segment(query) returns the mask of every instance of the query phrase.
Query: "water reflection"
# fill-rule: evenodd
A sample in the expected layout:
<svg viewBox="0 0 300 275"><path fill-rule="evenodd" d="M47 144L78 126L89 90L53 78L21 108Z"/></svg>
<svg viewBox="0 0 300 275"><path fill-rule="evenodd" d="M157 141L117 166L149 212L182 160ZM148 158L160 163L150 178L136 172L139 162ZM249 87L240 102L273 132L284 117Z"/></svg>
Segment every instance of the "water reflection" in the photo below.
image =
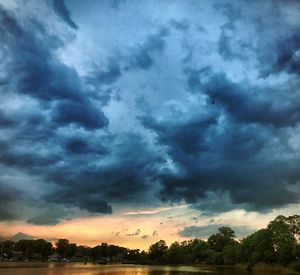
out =
<svg viewBox="0 0 300 275"><path fill-rule="evenodd" d="M235 270L231 268L220 268L208 266L149 266L127 265L95 265L89 264L85 266L79 263L75 264L70 263L66 264L42 263L1 263L0 268L0 274L3 275L71 275L135 275L192 275L199 274L233 275L247 275L252 274L248 272ZM253 273L255 275L271 275L266 273Z"/></svg>

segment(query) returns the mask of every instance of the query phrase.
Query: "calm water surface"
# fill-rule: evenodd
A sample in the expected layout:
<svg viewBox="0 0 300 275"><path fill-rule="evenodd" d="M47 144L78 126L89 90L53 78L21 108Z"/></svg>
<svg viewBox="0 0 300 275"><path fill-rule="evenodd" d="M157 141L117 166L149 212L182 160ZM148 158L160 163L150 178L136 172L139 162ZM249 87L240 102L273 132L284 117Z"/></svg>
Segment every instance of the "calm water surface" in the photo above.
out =
<svg viewBox="0 0 300 275"><path fill-rule="evenodd" d="M202 266L152 266L130 265L97 265L89 264L85 265L82 263L68 263L64 264L60 263L0 263L0 275L55 275L53 274L65 275L77 274L84 275L98 275L102 274L107 275L190 275L201 274L234 275L271 275L271 273L252 273L239 271L229 268L222 268Z"/></svg>

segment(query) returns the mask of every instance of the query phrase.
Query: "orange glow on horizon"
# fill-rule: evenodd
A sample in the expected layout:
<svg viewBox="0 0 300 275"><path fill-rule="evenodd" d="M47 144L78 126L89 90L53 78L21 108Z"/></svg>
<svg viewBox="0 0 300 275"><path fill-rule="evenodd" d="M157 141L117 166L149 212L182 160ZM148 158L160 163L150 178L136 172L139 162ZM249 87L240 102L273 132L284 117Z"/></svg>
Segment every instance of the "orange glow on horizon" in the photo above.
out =
<svg viewBox="0 0 300 275"><path fill-rule="evenodd" d="M11 235L13 227L14 234L18 232L23 232L38 238L42 238L50 241L53 239L65 238L72 242L79 244L90 246L94 246L104 242L129 248L138 248L143 250L147 250L151 244L163 239L168 243L184 239L177 235L179 228L172 223L169 225L161 224L162 217L152 217L124 215L115 216L110 216L81 218L60 222L62 223L52 226L42 226L27 224L24 221L11 224L4 230L0 231L0 234L7 236ZM139 228L140 233L134 235Z"/></svg>
<svg viewBox="0 0 300 275"><path fill-rule="evenodd" d="M300 205L294 205L275 211L269 213L260 214L256 212L247 212L243 210L235 210L215 215L213 219L209 216L203 216L199 215L199 211L192 209L185 205L181 205L168 208L164 208L135 210L130 210L110 215L106 215L95 217L85 217L62 221L61 223L53 226L27 224L26 221L22 221L0 222L0 237L10 237L18 232L22 232L37 238L42 238L53 243L58 239L64 238L79 245L94 246L98 245L104 242L129 248L134 249L148 250L150 245L162 239L166 241L168 245L175 241L182 241L192 238L185 238L180 236L178 232L189 226L203 226L214 223L217 224L226 224L234 226L240 226L242 219L243 225L255 228L262 228L266 226L269 221L274 219L278 214L288 215L294 212ZM196 216L198 217L197 221L191 218Z"/></svg>

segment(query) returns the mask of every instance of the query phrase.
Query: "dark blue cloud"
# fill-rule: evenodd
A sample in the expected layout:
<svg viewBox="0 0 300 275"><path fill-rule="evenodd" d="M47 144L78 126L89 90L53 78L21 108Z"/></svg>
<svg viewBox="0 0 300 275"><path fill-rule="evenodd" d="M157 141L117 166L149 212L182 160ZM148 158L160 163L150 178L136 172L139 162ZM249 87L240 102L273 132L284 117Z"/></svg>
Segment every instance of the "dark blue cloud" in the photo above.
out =
<svg viewBox="0 0 300 275"><path fill-rule="evenodd" d="M249 123L268 124L280 127L296 125L299 121L300 117L299 103L288 100L285 104L280 104L281 102L280 95L278 95L278 102L271 97L268 96L277 90L273 87L265 87L261 88L249 85L246 83L235 83L229 80L223 73L219 74L214 74L206 67L198 70L192 69L186 70L187 78L187 84L190 90L194 93L205 93L208 97L208 104L215 108L224 108L227 113L239 122ZM205 84L201 82L203 78L206 78Z"/></svg>
<svg viewBox="0 0 300 275"><path fill-rule="evenodd" d="M96 85L97 83L102 84L111 84L118 80L121 76L121 70L119 65L117 61L115 60L110 60L108 65L106 69L104 70L99 70L99 68L97 68L87 80L90 83Z"/></svg>
<svg viewBox="0 0 300 275"><path fill-rule="evenodd" d="M23 214L30 224L53 224L81 213L97 214L112 213L114 205L130 207L154 205L159 200L165 203L186 202L206 216L238 208L249 210L264 211L299 202L299 147L298 140L300 113L299 98L299 51L298 18L292 14L297 11L295 1L283 6L266 0L264 9L259 8L259 1L235 3L236 2L195 4L190 1L158 4L150 1L146 8L135 1L72 3L78 29L63 1L40 2L39 9L33 9L34 3L30 1L23 8L10 11L5 7L0 7L1 62L0 67L0 150L0 173L20 174L26 185L22 196L15 195L22 185L20 180L8 188L8 182L1 182L3 202L0 213L1 220L17 219ZM54 22L59 18L51 13L51 9L77 33ZM12 211L17 205L24 210L19 216ZM170 14L161 12L163 5L170 5ZM37 188L40 192L35 200L31 195ZM278 26L278 33L273 31L273 25ZM54 205L58 205L54 211L48 210Z"/></svg>
<svg viewBox="0 0 300 275"><path fill-rule="evenodd" d="M153 65L154 61L155 54L157 54L162 53L165 47L165 39L169 34L169 30L166 28L161 28L157 33L149 35L144 43L137 48L129 58L129 68L138 69L136 68L145 70L150 68Z"/></svg>
<svg viewBox="0 0 300 275"><path fill-rule="evenodd" d="M59 38L48 34L46 30L40 23L32 21L19 23L15 17L10 13L2 9L2 26L5 30L3 43L10 48L12 61L7 65L7 73L10 81L10 85L6 85L5 89L11 89L20 94L28 95L36 99L47 108L51 108L50 104L56 105L52 120L59 126L59 124L64 125L72 123L76 123L87 128L102 128L108 124L108 120L101 111L96 109L85 97L81 82L77 74L72 68L68 67L57 59L52 51L63 45Z"/></svg>
<svg viewBox="0 0 300 275"><path fill-rule="evenodd" d="M8 186L0 182L0 199L1 197L0 204L0 220L13 220L23 218L19 214L17 208L17 204L20 199L21 196L19 195L17 190L10 186Z"/></svg>
<svg viewBox="0 0 300 275"><path fill-rule="evenodd" d="M205 201L209 199L207 192L216 192L224 193L229 192L229 196L233 204L223 209L233 209L237 203L245 209L262 211L266 209L299 201L299 196L286 185L287 175L297 171L293 163L278 159L271 159L268 153L264 155L264 149L270 147L269 151L276 150L270 146L270 136L277 131L268 126L272 125L279 128L298 124L297 115L280 116L280 112L286 112L290 110L289 106L279 106L285 110L272 110L271 103L266 103L258 97L251 97L249 92L239 85L231 82L222 76L212 74L205 85L198 83L199 94L209 95L205 107L208 113L200 115L196 113L190 118L185 120L159 121L151 117L141 118L143 125L156 133L158 143L166 146L169 155L178 169L162 172L160 176L161 189L160 194L163 200L180 202L184 198L187 202L195 204L195 208L211 212L220 212L211 205L206 205ZM295 180L288 179L289 183L297 184ZM272 194L267 193L272 187ZM258 188L263 193L257 194ZM276 185L272 184L276 181Z"/></svg>
<svg viewBox="0 0 300 275"><path fill-rule="evenodd" d="M68 215L66 211L62 208L55 206L51 206L53 207L49 208L44 212L27 220L27 223L37 225L48 225L50 226L58 224L62 219L66 219Z"/></svg>
<svg viewBox="0 0 300 275"><path fill-rule="evenodd" d="M78 27L75 22L71 19L70 13L66 6L64 2L64 0L50 0L50 2L56 14L72 28L76 30L78 29Z"/></svg>
<svg viewBox="0 0 300 275"><path fill-rule="evenodd" d="M53 121L61 125L68 125L74 123L79 125L83 125L85 128L90 129L102 128L108 125L108 121L103 114L96 111L94 107L86 102L68 101L61 101L56 105L53 116Z"/></svg>
<svg viewBox="0 0 300 275"><path fill-rule="evenodd" d="M2 144L4 145L1 156L1 164L24 171L30 174L39 175L50 175L52 170L59 170L59 162L67 159L63 151L77 153L84 153L82 146L71 143L64 147L65 139L56 132L58 128L75 126L89 130L102 128L108 126L108 120L100 109L95 107L92 103L84 94L83 84L74 70L64 64L55 56L54 51L63 45L59 38L48 33L44 26L36 21L27 21L19 19L11 12L1 7L0 11L1 29L3 36L3 46L9 49L8 55L7 72L8 80L2 87L1 93L5 95L8 90L12 95L23 97L36 105L34 110L21 110L7 114L1 111L0 122L2 128L13 130L10 141L3 139ZM96 199L89 198L84 202L79 201L76 206L92 211L111 212L111 208L104 202L99 201L98 208ZM61 149L56 149L55 153L51 154L48 146L55 147L62 143ZM93 153L105 152L103 148L96 148ZM88 144L84 150L91 150ZM72 165L73 160L69 159L68 164ZM61 204L69 204L68 199Z"/></svg>
<svg viewBox="0 0 300 275"><path fill-rule="evenodd" d="M155 172L160 163L164 163L161 157L153 155L146 144L138 135L129 134L127 135L118 137L113 144L114 162L109 165L101 167L96 164L86 166L85 162L81 165L77 163L77 169L71 166L63 170L56 170L50 176L52 180L59 183L53 193L50 194L48 199L52 201L54 196L56 202L65 202L68 204L74 204L87 209L92 212L101 212L97 206L105 212L111 212L110 206L100 203L108 199L110 202L121 203L125 203L129 201L133 204L144 202L145 203L150 199L147 194L153 191L153 182L155 179Z"/></svg>
<svg viewBox="0 0 300 275"><path fill-rule="evenodd" d="M0 128L9 128L15 126L17 124L16 121L11 118L9 118L3 113L4 112L0 110Z"/></svg>
<svg viewBox="0 0 300 275"><path fill-rule="evenodd" d="M291 35L291 36L279 41L276 46L275 49L276 56L274 61L270 64L270 68L262 70L261 74L264 78L271 74L278 74L282 72L285 72L289 74L300 74L300 35L298 30Z"/></svg>

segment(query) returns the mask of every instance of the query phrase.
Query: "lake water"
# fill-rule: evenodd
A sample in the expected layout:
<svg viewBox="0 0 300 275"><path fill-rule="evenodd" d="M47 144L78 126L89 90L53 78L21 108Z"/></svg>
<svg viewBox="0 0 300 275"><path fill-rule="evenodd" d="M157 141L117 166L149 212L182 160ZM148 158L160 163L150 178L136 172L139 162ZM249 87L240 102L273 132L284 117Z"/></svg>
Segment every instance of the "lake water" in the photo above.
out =
<svg viewBox="0 0 300 275"><path fill-rule="evenodd" d="M247 275L251 274L260 275L272 275L265 273L253 273L240 271L229 268L220 268L208 266L155 266L133 265L94 265L89 263L85 265L81 263L32 263L28 262L22 263L4 263L0 263L0 275L53 275L57 274L62 275L80 275L101 275L99 274L108 275L184 275L207 274L230 275Z"/></svg>

